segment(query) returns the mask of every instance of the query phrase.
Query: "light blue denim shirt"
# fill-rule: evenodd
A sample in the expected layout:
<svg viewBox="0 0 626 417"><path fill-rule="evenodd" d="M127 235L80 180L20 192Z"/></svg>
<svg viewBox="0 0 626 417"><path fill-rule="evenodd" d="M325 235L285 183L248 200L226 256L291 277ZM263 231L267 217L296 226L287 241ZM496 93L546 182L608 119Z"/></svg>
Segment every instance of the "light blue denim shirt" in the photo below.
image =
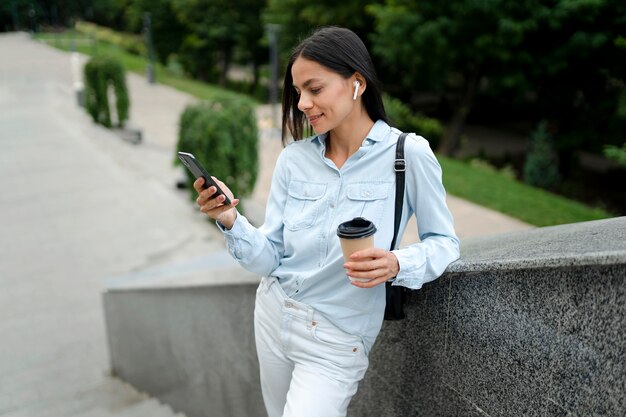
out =
<svg viewBox="0 0 626 417"><path fill-rule="evenodd" d="M377 228L374 246L389 249L393 235L395 198L395 177L394 164L397 138L401 132L380 120L374 125L359 149L338 169L332 161L325 157L325 134L292 143L284 149L277 160L266 210L265 223L256 229L239 213L231 230L223 230L230 254L246 269L263 276L276 276L288 297L310 305L348 333L361 336L368 352L373 344L382 324L385 304L385 285L380 285L370 289L362 289L351 285L343 267L344 260L336 231L339 224L358 216L371 220ZM441 169L425 138L410 134L405 143L406 174L405 195L399 241L410 217L415 213L421 242L393 251L399 262L400 270L393 284L416 289L440 276L449 264L459 257L459 242L454 230L452 217L446 205Z"/></svg>

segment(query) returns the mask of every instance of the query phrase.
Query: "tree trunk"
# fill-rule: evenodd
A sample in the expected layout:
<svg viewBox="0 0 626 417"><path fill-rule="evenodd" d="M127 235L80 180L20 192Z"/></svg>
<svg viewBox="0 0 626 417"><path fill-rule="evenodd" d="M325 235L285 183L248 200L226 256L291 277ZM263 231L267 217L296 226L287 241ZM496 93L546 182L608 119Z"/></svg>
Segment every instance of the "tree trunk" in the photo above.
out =
<svg viewBox="0 0 626 417"><path fill-rule="evenodd" d="M253 65L253 78L251 88L251 93L253 96L257 89L259 82L260 70L260 66L259 62L256 61L258 60L254 60Z"/></svg>
<svg viewBox="0 0 626 417"><path fill-rule="evenodd" d="M480 78L479 71L476 69L469 74L468 81L461 101L455 110L451 122L442 139L442 142L439 148L440 152L447 156L452 156L457 152L467 117L470 112L474 99Z"/></svg>
<svg viewBox="0 0 626 417"><path fill-rule="evenodd" d="M222 49L220 55L220 69L219 86L225 86L227 82L227 77L231 61L232 49L230 45L225 45Z"/></svg>

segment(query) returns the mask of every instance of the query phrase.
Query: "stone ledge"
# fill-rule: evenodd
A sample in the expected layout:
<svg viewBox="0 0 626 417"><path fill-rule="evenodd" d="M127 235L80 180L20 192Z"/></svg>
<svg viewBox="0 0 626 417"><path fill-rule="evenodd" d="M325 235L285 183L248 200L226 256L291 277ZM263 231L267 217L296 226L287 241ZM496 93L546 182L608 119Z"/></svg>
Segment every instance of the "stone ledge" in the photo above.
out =
<svg viewBox="0 0 626 417"><path fill-rule="evenodd" d="M222 286L246 284L258 284L260 278L256 275L245 270L224 250L204 256L166 264L127 274L108 278L105 283L105 292L112 292L140 290L157 290L213 286Z"/></svg>
<svg viewBox="0 0 626 417"><path fill-rule="evenodd" d="M445 272L452 273L479 272L497 270L510 270L542 268L554 268L570 266L601 265L626 264L626 216L609 219L541 228L486 237L466 239L461 245L461 259L450 265Z"/></svg>

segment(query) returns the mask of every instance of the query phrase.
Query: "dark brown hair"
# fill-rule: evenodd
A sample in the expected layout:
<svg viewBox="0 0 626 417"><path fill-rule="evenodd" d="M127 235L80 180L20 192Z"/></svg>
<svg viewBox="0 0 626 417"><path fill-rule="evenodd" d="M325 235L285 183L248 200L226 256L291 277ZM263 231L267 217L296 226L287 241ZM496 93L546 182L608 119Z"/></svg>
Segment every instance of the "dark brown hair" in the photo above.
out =
<svg viewBox="0 0 626 417"><path fill-rule="evenodd" d="M293 81L291 71L293 65L297 58L302 57L320 64L345 78L350 78L356 71L364 77L368 86L362 96L364 106L370 118L374 121L381 120L389 123L383 104L381 87L374 68L373 63L367 49L359 37L349 29L338 27L324 27L316 30L293 50L287 65L283 84L282 107L282 142L286 145L289 132L295 140L301 140L304 136L306 117L298 108L299 97L293 86Z"/></svg>

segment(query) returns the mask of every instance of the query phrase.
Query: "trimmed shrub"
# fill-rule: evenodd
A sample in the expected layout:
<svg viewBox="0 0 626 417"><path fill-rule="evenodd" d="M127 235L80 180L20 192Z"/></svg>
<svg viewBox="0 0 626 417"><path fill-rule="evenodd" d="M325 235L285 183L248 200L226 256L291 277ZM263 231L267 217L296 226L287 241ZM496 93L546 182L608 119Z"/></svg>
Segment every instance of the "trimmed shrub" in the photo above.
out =
<svg viewBox="0 0 626 417"><path fill-rule="evenodd" d="M550 190L555 189L561 182L561 176L559 172L559 161L558 156L554 150L552 137L548 131L546 121L541 121L531 136L531 146L524 165L524 182L530 185Z"/></svg>
<svg viewBox="0 0 626 417"><path fill-rule="evenodd" d="M213 100L189 105L180 116L177 150L192 153L207 170L212 175L224 182L231 190L237 199L252 194L258 173L258 132L254 104L250 99L224 93L217 96ZM189 175L188 182L192 200L196 199L196 193L192 186L194 179ZM175 164L180 162L175 158Z"/></svg>
<svg viewBox="0 0 626 417"><path fill-rule="evenodd" d="M433 150L437 149L441 140L443 133L443 128L438 120L421 115L413 113L409 107L400 100L384 94L383 99L386 112L394 127L399 129L404 132L413 132L424 137L428 140L430 145Z"/></svg>
<svg viewBox="0 0 626 417"><path fill-rule="evenodd" d="M122 126L128 119L130 105L125 77L124 69L120 61L114 58L105 56L98 56L89 60L84 68L85 88L85 105L88 112L92 117L94 121L107 127L112 126L108 94L109 86L113 88L116 99L117 125Z"/></svg>

